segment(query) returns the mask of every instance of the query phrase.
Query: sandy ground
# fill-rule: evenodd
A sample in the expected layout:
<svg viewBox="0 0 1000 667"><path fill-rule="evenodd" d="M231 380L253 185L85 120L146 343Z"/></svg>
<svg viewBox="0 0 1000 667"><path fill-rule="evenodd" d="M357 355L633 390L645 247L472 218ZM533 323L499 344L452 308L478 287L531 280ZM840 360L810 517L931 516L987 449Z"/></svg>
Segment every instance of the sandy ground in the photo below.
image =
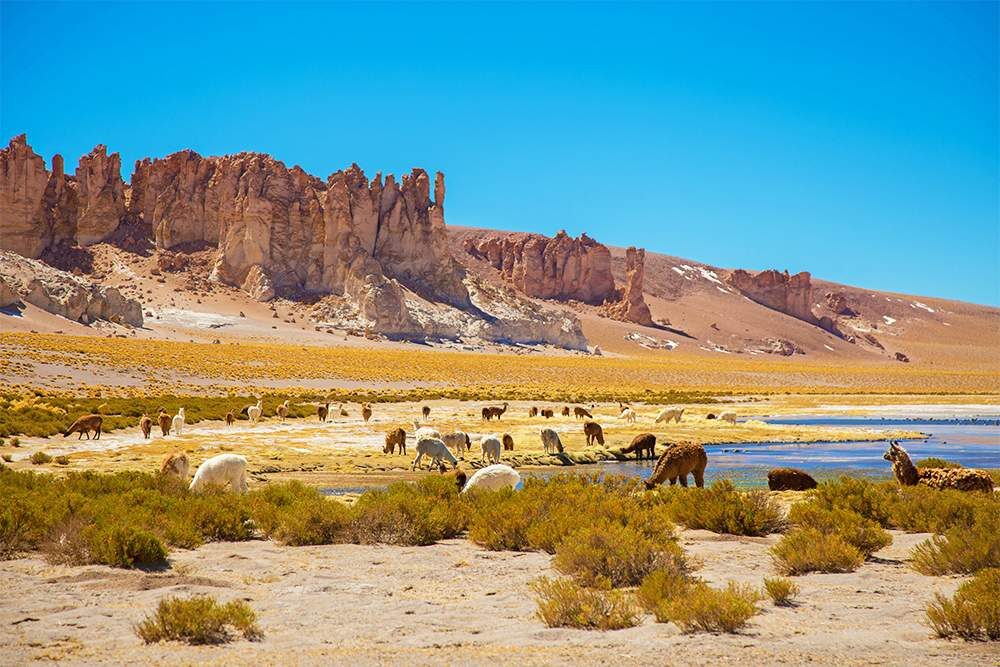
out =
<svg viewBox="0 0 1000 667"><path fill-rule="evenodd" d="M485 552L466 540L451 540L427 547L357 546L283 547L270 542L220 543L171 554L171 568L163 572L124 571L100 566L73 567L51 566L36 557L6 562L0 585L0 664L19 664L33 660L56 660L63 664L238 664L382 664L386 662L476 664L711 664L739 661L751 664L791 664L997 665L996 645L932 639L922 611L934 592L953 593L960 579L923 577L903 562L911 547L927 536L894 533L895 542L853 574L813 574L796 579L802 590L797 606L783 609L761 602L762 611L740 635L683 635L673 624L657 624L650 615L636 628L607 632L546 628L536 617L528 583L540 575L554 575L545 553ZM144 646L132 629L164 596L196 593L248 601L258 613L264 637L260 642L237 641L224 646L196 647L173 643ZM733 580L758 586L772 572L767 550L778 538L732 538L701 531L683 531L680 544L703 564L698 574L715 586Z"/></svg>

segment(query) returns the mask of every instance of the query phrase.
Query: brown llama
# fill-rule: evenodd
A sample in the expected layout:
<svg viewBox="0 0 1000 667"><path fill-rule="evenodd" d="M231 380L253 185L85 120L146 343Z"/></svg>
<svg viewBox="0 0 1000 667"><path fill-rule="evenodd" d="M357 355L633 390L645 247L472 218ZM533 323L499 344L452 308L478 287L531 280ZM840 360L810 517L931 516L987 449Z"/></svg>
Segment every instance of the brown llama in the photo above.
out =
<svg viewBox="0 0 1000 667"><path fill-rule="evenodd" d="M817 484L816 480L806 472L800 470L789 468L777 468L769 471L768 476L768 484L769 490L776 491L802 491L816 488Z"/></svg>
<svg viewBox="0 0 1000 667"><path fill-rule="evenodd" d="M636 436L632 441L628 447L622 449L622 454L625 455L635 452L637 461L643 458L654 459L655 455L656 435L649 433L645 433Z"/></svg>
<svg viewBox="0 0 1000 667"><path fill-rule="evenodd" d="M317 406L317 414L319 422L326 422L329 414L329 401L323 405Z"/></svg>
<svg viewBox="0 0 1000 667"><path fill-rule="evenodd" d="M504 451L514 451L514 441L512 437L509 433L504 433L502 437L502 443Z"/></svg>
<svg viewBox="0 0 1000 667"><path fill-rule="evenodd" d="M188 476L190 468L188 457L182 452L167 455L162 461L160 471L161 475L170 475L175 476L182 480L186 480Z"/></svg>
<svg viewBox="0 0 1000 667"><path fill-rule="evenodd" d="M145 439L149 439L151 434L152 426L152 421L148 414L144 413L140 421L139 425L144 438Z"/></svg>
<svg viewBox="0 0 1000 667"><path fill-rule="evenodd" d="M550 409L543 409L542 411L541 409L541 414L544 418L549 419L554 417L554 410Z"/></svg>
<svg viewBox="0 0 1000 667"><path fill-rule="evenodd" d="M444 462L439 462L439 471L442 475L454 477L458 492L461 492L467 483L468 477L467 473L460 467L449 470Z"/></svg>
<svg viewBox="0 0 1000 667"><path fill-rule="evenodd" d="M588 421L584 423L583 427L586 438L587 445L591 446L595 441L599 444L603 446L605 442L602 426L594 421Z"/></svg>
<svg viewBox="0 0 1000 667"><path fill-rule="evenodd" d="M363 403L361 413L364 421L367 423L372 415L372 409L369 403Z"/></svg>
<svg viewBox="0 0 1000 667"><path fill-rule="evenodd" d="M532 418L538 416L539 412L538 408L534 406L530 407L528 413L529 418Z"/></svg>
<svg viewBox="0 0 1000 667"><path fill-rule="evenodd" d="M912 486L921 484L938 489L954 489L962 491L974 491L993 492L993 481L989 474L982 470L961 468L932 468L918 469L912 462L907 452L895 440L882 458L891 462L893 473L901 486Z"/></svg>
<svg viewBox="0 0 1000 667"><path fill-rule="evenodd" d="M422 408L422 415L424 420L428 419L428 418L430 414L431 410L430 406L424 405Z"/></svg>
<svg viewBox="0 0 1000 667"><path fill-rule="evenodd" d="M276 413L279 418L279 422L284 422L289 412L290 407L289 404L289 400L285 400L283 403L276 408Z"/></svg>
<svg viewBox="0 0 1000 667"><path fill-rule="evenodd" d="M161 432L164 437L168 435L171 427L172 422L172 418L166 411L161 411L158 416L158 423L160 427Z"/></svg>
<svg viewBox="0 0 1000 667"><path fill-rule="evenodd" d="M578 419L585 418L592 419L593 415L589 411L584 408L578 407L573 408L574 417Z"/></svg>
<svg viewBox="0 0 1000 667"><path fill-rule="evenodd" d="M493 407L487 406L482 409L482 418L486 421L490 421L494 418L499 420L501 417L508 409L508 405L506 401L502 407Z"/></svg>
<svg viewBox="0 0 1000 667"><path fill-rule="evenodd" d="M696 486L700 488L704 488L704 471L707 465L707 454L701 445L693 443L670 444L657 461L652 475L645 483L647 489L653 489L664 481L669 480L670 485L674 485L675 481L680 481L681 486L687 487L687 477L689 473L693 474Z"/></svg>
<svg viewBox="0 0 1000 667"><path fill-rule="evenodd" d="M396 428L387 432L385 436L385 444L383 452L389 454L394 454L396 446L398 446L400 454L406 455L406 433L404 429L400 428Z"/></svg>
<svg viewBox="0 0 1000 667"><path fill-rule="evenodd" d="M235 423L236 419L235 415L232 411L228 411L225 417L225 422L227 426L231 426Z"/></svg>
<svg viewBox="0 0 1000 667"><path fill-rule="evenodd" d="M337 405L339 410L340 416L344 417L348 417L348 413L346 409L344 409L342 403Z"/></svg>
<svg viewBox="0 0 1000 667"><path fill-rule="evenodd" d="M96 435L94 439L100 439L103 421L103 417L98 414L90 414L79 418L63 433L63 437L67 437L70 434L75 432L79 433L78 439L82 439L84 432L90 440L91 438L90 432L94 431Z"/></svg>
<svg viewBox="0 0 1000 667"><path fill-rule="evenodd" d="M567 417L571 415L570 409L567 405L562 408L561 415L563 416L567 416Z"/></svg>

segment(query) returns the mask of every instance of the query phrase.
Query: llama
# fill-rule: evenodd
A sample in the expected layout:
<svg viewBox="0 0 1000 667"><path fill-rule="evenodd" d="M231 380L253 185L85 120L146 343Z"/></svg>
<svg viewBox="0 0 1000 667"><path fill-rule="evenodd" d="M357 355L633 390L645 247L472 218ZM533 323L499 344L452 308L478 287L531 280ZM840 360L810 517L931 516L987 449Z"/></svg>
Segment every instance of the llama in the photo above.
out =
<svg viewBox="0 0 1000 667"><path fill-rule="evenodd" d="M681 486L687 487L687 477L689 473L693 474L696 486L700 488L704 488L704 471L707 465L707 454L701 445L693 443L682 443L668 446L657 462L650 479L645 482L646 489L652 489L667 479L672 486L679 479Z"/></svg>
<svg viewBox="0 0 1000 667"><path fill-rule="evenodd" d="M455 480L457 491L462 492L468 480L468 476L464 469L457 467L449 471L442 461L439 465L439 471L442 475L451 477Z"/></svg>
<svg viewBox="0 0 1000 667"><path fill-rule="evenodd" d="M485 435L480 439L481 453L481 459L493 463L499 463L502 446L501 439L494 433L493 435Z"/></svg>
<svg viewBox="0 0 1000 667"><path fill-rule="evenodd" d="M338 404L338 408L340 416L343 417L347 417L348 413L346 409L344 409L342 403Z"/></svg>
<svg viewBox="0 0 1000 667"><path fill-rule="evenodd" d="M735 412L728 411L720 414L718 417L719 420L727 422L734 425L737 423L737 417Z"/></svg>
<svg viewBox="0 0 1000 667"><path fill-rule="evenodd" d="M448 447L456 452L456 455L460 455L471 448L471 439L464 431L456 431L439 437Z"/></svg>
<svg viewBox="0 0 1000 667"><path fill-rule="evenodd" d="M882 458L891 462L894 475L901 486L912 486L920 484L939 489L956 489L962 491L974 491L993 492L993 482L989 474L982 470L961 468L931 468L919 469L913 465L907 452L896 441L892 441L889 448Z"/></svg>
<svg viewBox="0 0 1000 667"><path fill-rule="evenodd" d="M152 426L152 421L148 414L144 413L140 421L139 425L144 438L145 439L149 439L151 434Z"/></svg>
<svg viewBox="0 0 1000 667"><path fill-rule="evenodd" d="M166 437L169 433L171 426L171 417L167 414L165 410L161 409L158 415L158 423L161 430L162 436Z"/></svg>
<svg viewBox="0 0 1000 667"><path fill-rule="evenodd" d="M227 427L231 426L235 423L236 419L235 415L232 411L228 411L225 417L225 422Z"/></svg>
<svg viewBox="0 0 1000 667"><path fill-rule="evenodd" d="M199 466L190 484L189 489L196 492L202 490L207 486L212 485L229 486L234 491L245 493L248 489L246 469L248 460L243 456L230 453L223 453L208 459Z"/></svg>
<svg viewBox="0 0 1000 667"><path fill-rule="evenodd" d="M529 418L533 418L538 416L539 412L538 408L534 406L530 407L528 413Z"/></svg>
<svg viewBox="0 0 1000 667"><path fill-rule="evenodd" d="M431 410L430 406L424 405L422 408L422 415L424 420L428 419L430 414Z"/></svg>
<svg viewBox="0 0 1000 667"><path fill-rule="evenodd" d="M559 453L563 453L564 449L558 434L555 430L548 428L540 430L540 435L543 446L543 450L546 454Z"/></svg>
<svg viewBox="0 0 1000 667"><path fill-rule="evenodd" d="M815 479L807 473L800 470L788 468L777 468L769 471L768 476L768 489L774 491L802 491L812 489L817 487L817 483Z"/></svg>
<svg viewBox="0 0 1000 667"><path fill-rule="evenodd" d="M455 469L457 466L457 460L448 449L444 442L437 438L423 438L418 440L415 447L417 455L411 466L411 470L417 468L420 464L422 458L426 455L430 458L432 466L440 463L442 459L449 461Z"/></svg>
<svg viewBox="0 0 1000 667"><path fill-rule="evenodd" d="M546 419L550 419L554 417L554 410L550 409L544 409L541 411L541 415Z"/></svg>
<svg viewBox="0 0 1000 667"><path fill-rule="evenodd" d="M190 464L187 455L181 452L167 455L161 462L160 473L165 476L174 476L183 481L188 478L190 468Z"/></svg>
<svg viewBox="0 0 1000 667"><path fill-rule="evenodd" d="M604 445L605 441L602 427L597 422L591 421L586 421L583 426L586 438L587 446L593 445L595 441L600 445Z"/></svg>
<svg viewBox="0 0 1000 667"><path fill-rule="evenodd" d="M372 415L372 409L369 403L363 403L361 412L363 419L367 424Z"/></svg>
<svg viewBox="0 0 1000 667"><path fill-rule="evenodd" d="M323 405L317 406L317 414L318 420L322 423L326 423L329 413L329 408L330 404L328 402Z"/></svg>
<svg viewBox="0 0 1000 667"><path fill-rule="evenodd" d="M589 411L584 408L580 407L573 407L574 418L576 419L585 418L592 419L593 415Z"/></svg>
<svg viewBox="0 0 1000 667"><path fill-rule="evenodd" d="M256 404L247 408L247 414L252 425L253 424L257 424L262 414L262 399L258 399Z"/></svg>
<svg viewBox="0 0 1000 667"><path fill-rule="evenodd" d="M175 435L180 436L185 424L185 407L180 407L176 416L174 416L172 422L172 427L175 433Z"/></svg>
<svg viewBox="0 0 1000 667"><path fill-rule="evenodd" d="M634 424L636 420L636 414L634 410L630 407L626 407L620 412L619 419L625 420L627 423Z"/></svg>
<svg viewBox="0 0 1000 667"><path fill-rule="evenodd" d="M508 409L508 403L505 402L502 407L493 407L487 406L482 409L482 417L484 421L490 421L495 417L498 421Z"/></svg>
<svg viewBox="0 0 1000 667"><path fill-rule="evenodd" d="M570 409L568 406L564 406L561 411L561 415L565 417L567 417L571 415Z"/></svg>
<svg viewBox="0 0 1000 667"><path fill-rule="evenodd" d="M62 434L64 438L75 432L79 433L78 440L86 433L88 439L91 439L91 431L95 432L95 439L100 439L103 422L103 417L98 414L89 414L81 417L74 421L68 429Z"/></svg>
<svg viewBox="0 0 1000 667"><path fill-rule="evenodd" d="M387 432L385 436L385 444L383 452L389 454L394 454L396 448L398 445L401 456L406 454L406 433L404 429L398 427Z"/></svg>
<svg viewBox="0 0 1000 667"><path fill-rule="evenodd" d="M465 493L472 489L487 490L497 490L505 488L515 489L521 480L519 473L508 465L502 464L494 464L482 468L475 472L465 485L461 492Z"/></svg>
<svg viewBox="0 0 1000 667"><path fill-rule="evenodd" d="M414 420L413 424L415 432L415 436L416 440L425 439L425 438L442 439L442 435L438 430L428 426L421 426L418 421Z"/></svg>
<svg viewBox="0 0 1000 667"><path fill-rule="evenodd" d="M655 423L659 423L663 422L668 423L673 419L676 423L680 423L684 410L683 408L663 408L658 414L655 420Z"/></svg>
<svg viewBox="0 0 1000 667"><path fill-rule="evenodd" d="M643 458L647 458L651 459L655 458L656 435L649 433L643 433L634 438L628 447L622 449L621 452L624 456L635 451L637 461Z"/></svg>
<svg viewBox="0 0 1000 667"><path fill-rule="evenodd" d="M280 422L284 422L289 412L289 400L285 400L283 403L276 408L276 414L278 417Z"/></svg>
<svg viewBox="0 0 1000 667"><path fill-rule="evenodd" d="M502 437L503 451L514 451L514 441L512 437L509 433L504 433Z"/></svg>

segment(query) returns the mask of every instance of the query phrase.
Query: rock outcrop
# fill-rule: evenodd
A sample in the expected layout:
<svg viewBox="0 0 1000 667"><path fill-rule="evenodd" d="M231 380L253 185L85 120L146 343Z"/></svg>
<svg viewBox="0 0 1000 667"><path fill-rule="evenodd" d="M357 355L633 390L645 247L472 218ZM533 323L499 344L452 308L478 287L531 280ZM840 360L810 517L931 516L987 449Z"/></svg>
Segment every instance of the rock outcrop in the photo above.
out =
<svg viewBox="0 0 1000 667"><path fill-rule="evenodd" d="M825 297L826 307L833 313L838 316L849 317L857 317L859 314L857 310L851 306L846 295L841 292L826 292Z"/></svg>
<svg viewBox="0 0 1000 667"><path fill-rule="evenodd" d="M98 145L87 155L83 156L80 160L75 173L75 179L77 194L77 206L75 224L75 241L80 245L86 246L103 241L116 230L125 212L124 184L121 177L119 153L108 155L105 145Z"/></svg>
<svg viewBox="0 0 1000 667"><path fill-rule="evenodd" d="M605 309L605 314L611 318L647 326L654 325L649 308L644 299L643 292L644 268L645 250L629 247L626 251L626 284L622 291L622 296L617 303L609 304Z"/></svg>
<svg viewBox="0 0 1000 667"><path fill-rule="evenodd" d="M504 279L525 294L532 297L565 301L574 300L597 306L618 296L611 270L611 255L608 248L584 234L574 239L563 230L551 238L536 234L497 234L465 241L464 248L470 254L486 261L501 273Z"/></svg>
<svg viewBox="0 0 1000 667"><path fill-rule="evenodd" d="M21 301L34 305L48 312L86 324L101 320L137 327L143 326L143 317L141 305L137 300L124 298L116 288L102 286L52 267L40 261L31 259L10 251L0 251L0 282L6 283Z"/></svg>
<svg viewBox="0 0 1000 667"><path fill-rule="evenodd" d="M812 294L811 275L806 271L791 276L787 271L782 273L775 270L767 270L754 274L738 268L728 276L727 283L755 302L812 324L818 324L818 319L812 312Z"/></svg>
<svg viewBox="0 0 1000 667"><path fill-rule="evenodd" d="M7 281L0 276L0 308L6 308L20 302L20 297L7 282Z"/></svg>

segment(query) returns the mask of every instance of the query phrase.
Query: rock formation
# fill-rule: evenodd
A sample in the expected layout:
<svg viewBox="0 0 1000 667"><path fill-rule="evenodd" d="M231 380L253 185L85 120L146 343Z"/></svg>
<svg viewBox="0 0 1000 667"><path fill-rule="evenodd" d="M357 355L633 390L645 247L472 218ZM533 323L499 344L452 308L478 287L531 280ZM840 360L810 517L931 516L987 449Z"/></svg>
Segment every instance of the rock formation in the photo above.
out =
<svg viewBox="0 0 1000 667"><path fill-rule="evenodd" d="M88 325L99 319L135 327L143 326L143 318L141 306L137 300L124 298L116 288L98 285L84 279L54 268L40 261L27 258L11 251L0 251L0 282L5 283L23 302L32 304L48 312Z"/></svg>
<svg viewBox="0 0 1000 667"><path fill-rule="evenodd" d="M754 275L742 269L737 269L728 276L727 282L753 301L770 308L812 324L818 324L818 320L812 311L812 294L811 275L806 271L791 276L786 270L783 274L775 270L766 270Z"/></svg>
<svg viewBox="0 0 1000 667"><path fill-rule="evenodd" d="M75 241L80 245L89 245L103 241L116 230L125 212L124 184L121 178L119 153L112 153L109 157L105 145L98 145L87 155L81 158L75 173L75 178L77 189L77 207L75 225Z"/></svg>
<svg viewBox="0 0 1000 667"><path fill-rule="evenodd" d="M850 304L846 295L841 292L828 292L824 295L827 308L836 315L846 317L856 317L860 314Z"/></svg>
<svg viewBox="0 0 1000 667"><path fill-rule="evenodd" d="M618 296L611 270L611 255L609 249L584 234L574 240L563 230L551 238L536 234L497 234L474 240L467 240L464 247L469 254L485 260L500 272L504 279L528 296L545 299L574 300L598 306Z"/></svg>
<svg viewBox="0 0 1000 667"><path fill-rule="evenodd" d="M649 308L644 299L643 292L645 250L629 247L626 251L626 282L620 301L608 305L605 309L605 314L614 319L631 322L647 326L652 326L653 322Z"/></svg>
<svg viewBox="0 0 1000 667"><path fill-rule="evenodd" d="M7 281L0 276L0 308L5 308L20 302L20 297L7 282Z"/></svg>

